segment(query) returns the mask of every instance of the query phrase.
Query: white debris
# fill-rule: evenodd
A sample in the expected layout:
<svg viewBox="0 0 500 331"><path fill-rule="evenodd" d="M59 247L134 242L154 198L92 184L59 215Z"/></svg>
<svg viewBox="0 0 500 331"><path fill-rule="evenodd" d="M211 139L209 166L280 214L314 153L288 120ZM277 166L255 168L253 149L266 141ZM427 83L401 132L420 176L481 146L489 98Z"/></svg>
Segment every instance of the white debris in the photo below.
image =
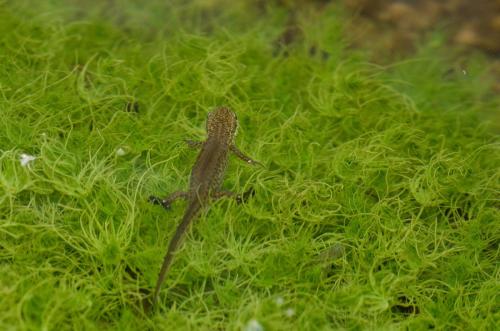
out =
<svg viewBox="0 0 500 331"><path fill-rule="evenodd" d="M288 308L287 310L286 308L285 314L287 317L291 317L295 315L295 310L292 308Z"/></svg>
<svg viewBox="0 0 500 331"><path fill-rule="evenodd" d="M124 156L126 153L126 151L122 148L121 147L116 150L116 155L119 156Z"/></svg>
<svg viewBox="0 0 500 331"><path fill-rule="evenodd" d="M284 303L284 298L280 296L276 298L275 301L276 305L278 306L282 306Z"/></svg>
<svg viewBox="0 0 500 331"><path fill-rule="evenodd" d="M25 167L26 166L31 162L35 160L37 158L34 156L23 153L20 156L20 160L21 166Z"/></svg>
<svg viewBox="0 0 500 331"><path fill-rule="evenodd" d="M255 319L251 319L247 324L244 329L244 331L264 331L264 329L262 325Z"/></svg>

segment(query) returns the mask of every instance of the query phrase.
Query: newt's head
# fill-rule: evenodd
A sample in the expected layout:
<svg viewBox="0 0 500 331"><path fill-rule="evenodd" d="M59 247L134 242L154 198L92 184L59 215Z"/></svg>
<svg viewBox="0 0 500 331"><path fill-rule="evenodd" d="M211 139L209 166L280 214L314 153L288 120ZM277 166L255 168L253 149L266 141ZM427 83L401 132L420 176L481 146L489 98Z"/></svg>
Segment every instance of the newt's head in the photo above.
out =
<svg viewBox="0 0 500 331"><path fill-rule="evenodd" d="M227 143L232 143L237 131L238 121L235 113L228 108L224 107L220 107L215 110L208 113L207 120L207 133L209 137L218 137L223 140L229 142Z"/></svg>

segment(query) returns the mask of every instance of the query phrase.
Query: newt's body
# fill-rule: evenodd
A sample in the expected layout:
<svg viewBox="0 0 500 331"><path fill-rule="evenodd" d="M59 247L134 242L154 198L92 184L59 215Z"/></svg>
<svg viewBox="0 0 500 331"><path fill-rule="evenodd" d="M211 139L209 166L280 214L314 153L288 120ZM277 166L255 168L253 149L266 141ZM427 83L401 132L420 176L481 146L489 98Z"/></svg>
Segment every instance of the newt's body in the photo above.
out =
<svg viewBox="0 0 500 331"><path fill-rule="evenodd" d="M227 168L229 152L233 152L238 157L250 164L257 164L259 163L246 156L235 146L234 141L237 129L238 123L235 113L228 109L221 107L208 114L207 121L207 139L203 142L186 141L192 147L201 147L201 151L192 169L188 192L175 192L164 199L150 197L151 202L163 205L167 209L173 201L179 198L187 199L188 204L181 222L178 226L174 235L171 240L160 271L153 298L153 305L155 304L162 284L165 278L177 249L192 220L212 201L225 196L234 197L240 202L243 197L232 192L221 190L224 175Z"/></svg>

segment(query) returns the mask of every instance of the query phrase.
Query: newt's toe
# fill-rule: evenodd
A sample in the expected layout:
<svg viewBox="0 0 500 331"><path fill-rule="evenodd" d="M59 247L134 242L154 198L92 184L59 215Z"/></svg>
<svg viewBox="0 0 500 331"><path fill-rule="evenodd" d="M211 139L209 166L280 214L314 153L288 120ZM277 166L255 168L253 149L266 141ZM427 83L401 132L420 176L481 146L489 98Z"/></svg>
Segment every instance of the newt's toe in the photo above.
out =
<svg viewBox="0 0 500 331"><path fill-rule="evenodd" d="M152 195L148 197L148 202L152 204L157 205L161 204L161 199L157 198L159 197L153 196Z"/></svg>
<svg viewBox="0 0 500 331"><path fill-rule="evenodd" d="M162 205L164 209L169 210L171 206L171 205L167 200L163 200L159 203Z"/></svg>
<svg viewBox="0 0 500 331"><path fill-rule="evenodd" d="M249 198L254 196L255 194L255 190L252 188L251 188L245 192L241 195L238 195L236 198L237 203L239 204L243 202L246 202Z"/></svg>

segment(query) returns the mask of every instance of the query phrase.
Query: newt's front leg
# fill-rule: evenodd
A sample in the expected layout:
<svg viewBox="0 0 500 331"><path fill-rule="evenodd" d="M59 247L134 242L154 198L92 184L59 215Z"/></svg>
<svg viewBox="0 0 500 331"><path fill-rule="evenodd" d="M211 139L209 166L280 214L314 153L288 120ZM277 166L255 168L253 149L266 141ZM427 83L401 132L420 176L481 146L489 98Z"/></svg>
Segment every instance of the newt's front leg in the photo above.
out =
<svg viewBox="0 0 500 331"><path fill-rule="evenodd" d="M202 147L204 143L204 141L185 140L185 142L190 148L197 149Z"/></svg>
<svg viewBox="0 0 500 331"><path fill-rule="evenodd" d="M259 162L254 160L247 156L241 151L239 150L235 144L234 144L230 146L230 149L232 153L233 153L239 158L249 164L253 164L252 165L256 164L262 166L263 166L263 164Z"/></svg>

